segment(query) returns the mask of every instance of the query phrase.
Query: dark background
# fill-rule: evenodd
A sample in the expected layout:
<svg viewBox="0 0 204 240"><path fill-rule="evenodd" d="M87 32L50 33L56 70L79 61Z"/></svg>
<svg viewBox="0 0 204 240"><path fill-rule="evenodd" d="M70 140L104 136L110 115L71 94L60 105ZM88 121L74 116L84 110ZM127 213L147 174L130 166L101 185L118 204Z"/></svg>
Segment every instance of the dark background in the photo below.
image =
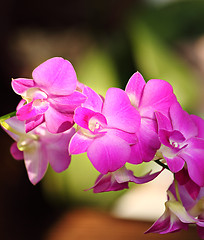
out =
<svg viewBox="0 0 204 240"><path fill-rule="evenodd" d="M20 99L13 91L10 84L11 78L24 77L31 77L31 73L34 68L49 57L56 56L63 56L63 51L70 56L69 60L77 65L82 54L95 44L103 51L107 52L114 63L120 87L124 87L129 78L140 66L139 62L134 59L133 48L127 31L129 22L133 21L137 27L137 22L144 21L154 33L169 49L178 53L179 57L183 57L197 77L190 84L203 86L203 66L200 59L195 50L195 44L197 40L202 38L204 31L204 1L176 1L158 6L147 1L135 1L131 0L121 1L112 0L106 1L85 1L79 0L71 1L67 0L49 1L38 0L32 1L22 1L6 0L1 3L0 12L0 79L1 87L0 98L1 106L0 111L1 115L14 111L17 104ZM67 204L57 205L50 204L43 195L41 183L34 186L29 182L23 163L14 161L9 153L9 148L12 141L2 130L0 137L1 151L0 186L0 239L9 240L13 239L20 240L44 239L45 234L61 216L64 212L79 206L72 200L67 200ZM47 48L46 42L41 45L39 51L32 56L32 49L35 43L43 39L39 37L42 31L49 40L50 48L49 54L44 52L43 45ZM22 46L25 46L22 36L33 32L39 33L29 42L29 55ZM203 115L203 101L199 100L199 104L184 107ZM68 43L61 47L58 55L58 38L68 31ZM149 73L144 71L144 75L149 77ZM147 60L149 55L144 55ZM73 32L74 38L70 37ZM197 51L202 52L202 48Z"/></svg>

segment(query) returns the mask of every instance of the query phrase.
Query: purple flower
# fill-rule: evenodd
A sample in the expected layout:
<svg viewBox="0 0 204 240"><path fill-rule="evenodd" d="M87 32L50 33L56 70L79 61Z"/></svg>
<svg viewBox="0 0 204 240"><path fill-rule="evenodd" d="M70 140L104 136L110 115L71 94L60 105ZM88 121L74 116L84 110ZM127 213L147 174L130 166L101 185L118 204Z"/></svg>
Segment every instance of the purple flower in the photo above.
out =
<svg viewBox="0 0 204 240"><path fill-rule="evenodd" d="M88 157L96 169L103 174L115 171L123 166L129 159L131 153L131 149L130 145L136 142L135 133L138 129L140 125L140 117L138 112L131 104L127 95L123 90L115 88L111 88L107 91L104 103L101 97L88 87L85 87L83 92L87 97L86 102L76 109L75 112L74 120L78 126L78 131L72 138L70 142L69 149L69 154L79 154L85 152L87 152Z"/></svg>
<svg viewBox="0 0 204 240"><path fill-rule="evenodd" d="M201 188L200 193L194 201L188 193L185 187L178 184L178 193L176 193L175 182L169 188L167 192L168 196L168 200L165 204L165 211L163 215L145 232L148 233L158 233L163 234L178 231L182 229L188 230L188 224L197 224L198 233L201 239L204 239L204 188ZM177 195L177 194L179 194L179 200Z"/></svg>
<svg viewBox="0 0 204 240"><path fill-rule="evenodd" d="M159 175L163 169L161 171L151 174L150 175L151 171L145 175L141 177L136 177L131 170L126 169L126 168L124 165L123 167L119 169L114 172L111 172L104 175L105 174L100 174L97 179L94 185L94 186L87 190L93 189L93 192L96 193L112 191L117 191L130 188L129 187L128 184L130 183L128 182L133 182L137 184L142 184L151 181Z"/></svg>
<svg viewBox="0 0 204 240"><path fill-rule="evenodd" d="M169 113L169 117L164 116L162 113L158 112L156 114L158 125L158 135L162 145L159 151L165 159L171 171L175 173L179 171L184 167L185 163L187 164L187 167L190 178L199 186L204 186L204 128L204 120L196 116L192 116L183 110L179 104L180 103L174 103L170 108Z"/></svg>
<svg viewBox="0 0 204 240"><path fill-rule="evenodd" d="M59 173L67 169L70 163L71 157L68 152L68 147L69 141L75 132L75 129L73 128L62 133L57 134L53 134L47 131L45 124L42 124L33 130L28 133L25 133L24 127L24 122L19 120L15 117L8 119L4 125L4 127L6 123L6 131L16 142L12 144L10 151L12 155L16 160L20 160L24 159L29 179L34 184L38 183L43 177L46 172L49 163L54 170Z"/></svg>
<svg viewBox="0 0 204 240"><path fill-rule="evenodd" d="M21 95L23 99L17 109L17 118L22 121L26 121L26 132L30 131L40 124L45 122L48 130L53 133L57 133L65 131L73 126L73 117L74 111L81 103L85 101L85 96L77 90L76 92L77 84L77 79L75 71L70 62L59 57L55 57L46 61L33 70L33 74L32 72L33 79L18 78L12 80L12 87L17 94Z"/></svg>
<svg viewBox="0 0 204 240"><path fill-rule="evenodd" d="M151 161L154 157L157 150L160 146L160 142L158 138L157 131L157 126L155 116L155 111L161 111L164 115L168 114L168 109L173 103L177 101L173 91L172 87L169 83L162 80L156 79L151 79L146 83L140 73L136 72L130 79L127 85L125 90L128 95L132 105L139 111L141 118L141 125L139 129L136 134L138 139L137 144L132 146L132 155L129 162L134 164L138 164L144 161L146 162Z"/></svg>

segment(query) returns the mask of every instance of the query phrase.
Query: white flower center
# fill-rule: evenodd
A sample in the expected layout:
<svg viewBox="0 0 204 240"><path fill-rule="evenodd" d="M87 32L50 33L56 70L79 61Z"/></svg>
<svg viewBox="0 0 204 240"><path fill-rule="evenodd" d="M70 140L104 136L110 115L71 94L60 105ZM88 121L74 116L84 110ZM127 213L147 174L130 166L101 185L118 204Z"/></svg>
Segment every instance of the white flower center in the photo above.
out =
<svg viewBox="0 0 204 240"><path fill-rule="evenodd" d="M22 94L22 98L26 100L27 102L28 103L34 100L39 99L39 100L41 99L42 100L47 99L47 94L39 89L40 88L30 88Z"/></svg>
<svg viewBox="0 0 204 240"><path fill-rule="evenodd" d="M91 118L89 121L89 126L88 124L89 129L93 132L100 130L102 127L101 123L95 118Z"/></svg>
<svg viewBox="0 0 204 240"><path fill-rule="evenodd" d="M179 144L176 142L173 141L169 143L175 148L179 148Z"/></svg>

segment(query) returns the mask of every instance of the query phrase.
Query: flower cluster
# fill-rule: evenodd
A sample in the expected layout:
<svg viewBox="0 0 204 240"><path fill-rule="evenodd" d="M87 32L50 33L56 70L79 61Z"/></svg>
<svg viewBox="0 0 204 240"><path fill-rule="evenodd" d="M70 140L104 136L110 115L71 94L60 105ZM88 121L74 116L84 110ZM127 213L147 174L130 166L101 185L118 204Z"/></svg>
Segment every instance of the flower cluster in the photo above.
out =
<svg viewBox="0 0 204 240"><path fill-rule="evenodd" d="M92 188L95 193L121 190L127 188L130 181L139 184L148 182L154 179L165 169L171 171L174 176L174 181L167 191L168 199L165 204L166 208L164 213L147 232L167 233L187 228L189 224L196 224L200 237L204 240L204 120L196 115L190 115L182 108L173 92L173 88L168 82L157 79L151 79L146 83L141 74L137 72L130 78L125 89L109 88L104 98L90 88L78 82L75 71L70 62L59 57L55 57L44 62L35 69L32 74L33 79L19 78L12 80L12 89L23 98L18 105L14 114L9 114L0 118L1 124L5 130L15 141L10 150L13 157L18 160L24 159L30 181L34 184L38 183L43 177L49 163L56 172L60 172L68 168L73 154L87 153L88 158L100 174ZM152 173L151 171L141 177L134 176L134 173L126 168L126 162L134 165L154 161L163 167L160 171Z"/></svg>

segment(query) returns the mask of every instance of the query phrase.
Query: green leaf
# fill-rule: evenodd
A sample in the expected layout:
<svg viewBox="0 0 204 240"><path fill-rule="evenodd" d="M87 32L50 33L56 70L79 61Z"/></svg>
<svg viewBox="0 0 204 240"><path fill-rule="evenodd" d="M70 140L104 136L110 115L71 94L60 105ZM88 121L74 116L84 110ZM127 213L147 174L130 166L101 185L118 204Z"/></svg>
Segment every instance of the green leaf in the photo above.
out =
<svg viewBox="0 0 204 240"><path fill-rule="evenodd" d="M82 58L77 66L76 70L78 78L79 81L85 84L91 88L98 93L104 96L109 87L119 87L119 84L117 72L115 67L114 62L111 57L104 49L102 50L98 48L95 47L87 52Z"/></svg>

